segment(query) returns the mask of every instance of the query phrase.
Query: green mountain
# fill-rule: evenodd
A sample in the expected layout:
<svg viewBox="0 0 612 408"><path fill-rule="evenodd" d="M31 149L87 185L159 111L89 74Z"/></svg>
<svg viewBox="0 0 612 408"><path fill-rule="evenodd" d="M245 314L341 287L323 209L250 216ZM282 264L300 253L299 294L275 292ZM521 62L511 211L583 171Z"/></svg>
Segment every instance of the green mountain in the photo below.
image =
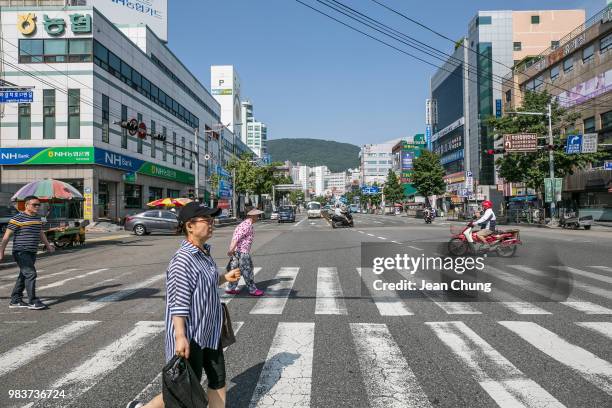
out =
<svg viewBox="0 0 612 408"><path fill-rule="evenodd" d="M298 162L311 167L325 165L333 172L338 172L353 168L359 167L359 147L348 143L342 143L318 139L297 138L297 139L284 138L268 140L267 144L269 153L272 161L284 161L289 160L294 164Z"/></svg>

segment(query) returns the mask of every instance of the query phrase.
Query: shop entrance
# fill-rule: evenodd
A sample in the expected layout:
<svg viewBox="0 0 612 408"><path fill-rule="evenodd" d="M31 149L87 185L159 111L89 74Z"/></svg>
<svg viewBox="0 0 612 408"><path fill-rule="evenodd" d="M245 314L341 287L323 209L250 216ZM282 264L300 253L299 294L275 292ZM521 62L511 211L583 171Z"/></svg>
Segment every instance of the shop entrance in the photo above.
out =
<svg viewBox="0 0 612 408"><path fill-rule="evenodd" d="M117 217L117 206L116 199L117 183L104 181L99 181L98 186L98 218L109 218L113 219Z"/></svg>

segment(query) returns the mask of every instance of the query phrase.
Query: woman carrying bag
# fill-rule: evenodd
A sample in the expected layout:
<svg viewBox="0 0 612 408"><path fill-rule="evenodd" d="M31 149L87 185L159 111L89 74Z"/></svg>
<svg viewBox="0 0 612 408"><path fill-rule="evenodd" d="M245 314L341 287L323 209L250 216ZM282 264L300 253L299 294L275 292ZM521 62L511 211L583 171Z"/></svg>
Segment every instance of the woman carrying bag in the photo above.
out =
<svg viewBox="0 0 612 408"><path fill-rule="evenodd" d="M172 360L175 355L185 358L200 382L204 370L208 380L208 388L207 392L210 408L225 408L226 393L225 382L225 365L222 344L223 308L216 288L226 282L237 282L240 277L240 269L234 269L223 275L217 274L217 267L210 253L210 246L205 243L212 237L214 218L222 211L217 208L210 208L198 202L191 202L181 209L179 216L186 238L171 260L167 271L166 290L166 325L165 346L166 362ZM165 406L161 393L146 405L141 401L131 401L126 408L161 408Z"/></svg>

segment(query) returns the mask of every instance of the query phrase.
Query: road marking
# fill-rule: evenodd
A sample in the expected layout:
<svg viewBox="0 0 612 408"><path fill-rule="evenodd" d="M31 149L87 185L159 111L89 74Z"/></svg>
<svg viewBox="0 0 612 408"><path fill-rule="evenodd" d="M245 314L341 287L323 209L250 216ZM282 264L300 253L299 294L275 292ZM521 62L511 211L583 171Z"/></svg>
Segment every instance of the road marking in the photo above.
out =
<svg viewBox="0 0 612 408"><path fill-rule="evenodd" d="M348 314L338 276L337 268L333 267L319 267L317 275L317 286L316 299L315 314L334 315L346 315Z"/></svg>
<svg viewBox="0 0 612 408"><path fill-rule="evenodd" d="M369 292L381 316L405 316L414 315L414 314L401 299L395 291L378 291L374 289L374 281L381 278L375 278L376 275L373 273L372 268L362 268L358 267L357 270Z"/></svg>
<svg viewBox="0 0 612 408"><path fill-rule="evenodd" d="M387 238L379 236L377 238L384 240L388 239Z"/></svg>
<svg viewBox="0 0 612 408"><path fill-rule="evenodd" d="M585 301L566 301L559 303L571 308L589 315L612 315L612 309L607 308L591 302Z"/></svg>
<svg viewBox="0 0 612 408"><path fill-rule="evenodd" d="M415 408L431 407L429 400L388 329L385 324L351 323L350 326L357 353L359 364L366 388L370 407L381 408L402 408L406 407Z"/></svg>
<svg viewBox="0 0 612 408"><path fill-rule="evenodd" d="M72 269L66 269L66 270L50 274L49 275L37 276L37 281L43 280L44 279L48 279L52 277L63 275L73 271L79 270L75 268ZM0 286L0 290L1 289L14 286L15 284L16 277L12 276L11 277L11 283L5 284ZM37 274L41 273L44 270L37 270ZM39 289L41 288L36 288Z"/></svg>
<svg viewBox="0 0 612 408"><path fill-rule="evenodd" d="M21 345L14 348L0 355L0 376L5 375L27 364L42 355L52 350L61 346L93 328L100 321L74 321L63 326L57 328L34 339L26 341Z"/></svg>
<svg viewBox="0 0 612 408"><path fill-rule="evenodd" d="M544 407L551 408L564 407L561 403L534 381L529 378L463 322L457 321L453 322L425 322L434 332L439 339L468 367L472 376L479 384L500 407L507 408L531 407L535 408Z"/></svg>
<svg viewBox="0 0 612 408"><path fill-rule="evenodd" d="M612 341L612 322L576 322L577 325L591 330L596 332L606 337Z"/></svg>
<svg viewBox="0 0 612 408"><path fill-rule="evenodd" d="M605 266L591 266L589 267L593 268L608 272L612 272L612 268Z"/></svg>
<svg viewBox="0 0 612 408"><path fill-rule="evenodd" d="M132 399L134 400L145 401L149 401L162 392L162 373L160 372L150 383L141 390L137 396ZM244 322L233 322L232 325L235 335L237 335L239 331L244 324ZM201 384L206 388L207 378L205 372L204 374L203 372ZM230 382L228 385L228 391L235 384ZM229 346L224 348L224 351L228 349Z"/></svg>
<svg viewBox="0 0 612 408"><path fill-rule="evenodd" d="M579 282L574 280L573 287L607 299L612 299L612 291L597 287L584 283ZM535 276L552 278L553 276L544 272L527 266L519 265L511 265L510 267L524 272ZM560 277L561 280L567 281L566 277ZM553 268L557 267L551 266Z"/></svg>
<svg viewBox="0 0 612 408"><path fill-rule="evenodd" d="M364 231L359 230L358 232L362 234L364 234Z"/></svg>
<svg viewBox="0 0 612 408"><path fill-rule="evenodd" d="M561 363L576 371L584 378L608 394L612 396L612 364L600 358L588 351L580 347L566 341L556 334L535 323L530 322L512 321L500 321L499 323L522 338L540 351Z"/></svg>
<svg viewBox="0 0 612 408"><path fill-rule="evenodd" d="M520 315L546 315L553 314L529 302L524 301L519 298L512 295L500 289L495 289L488 294L493 298L499 300L499 303L514 312Z"/></svg>
<svg viewBox="0 0 612 408"><path fill-rule="evenodd" d="M612 284L612 277L600 275L600 274L590 272L575 268L566 266L553 266L553 268L573 273L575 275L576 275Z"/></svg>
<svg viewBox="0 0 612 408"><path fill-rule="evenodd" d="M314 342L315 334L315 323L279 323L267 357L248 408L263 407L310 407Z"/></svg>
<svg viewBox="0 0 612 408"><path fill-rule="evenodd" d="M164 273L152 277L145 281L129 285L123 289L109 295L95 299L89 302L85 302L79 306L76 306L60 313L91 313L100 309L107 305L108 303L120 301L126 298L142 289L159 281L165 278L166 274Z"/></svg>
<svg viewBox="0 0 612 408"><path fill-rule="evenodd" d="M432 294L425 291L420 291L447 314L452 315L464 315L483 314L473 307L471 303L466 302L440 301L435 299L439 299L439 294L432 295Z"/></svg>
<svg viewBox="0 0 612 408"><path fill-rule="evenodd" d="M402 245L400 244L402 243L395 241L391 241L393 243Z"/></svg>
<svg viewBox="0 0 612 408"><path fill-rule="evenodd" d="M220 297L225 303L229 303L232 299L236 297L236 295L233 295L225 293L226 288L227 290L227 285L223 285L225 286L219 288L220 296ZM246 284L245 278L241 276L237 289L241 291L244 287ZM253 271L253 276L256 276L262 269L262 267L255 267ZM225 268L221 270L225 271Z"/></svg>
<svg viewBox="0 0 612 408"><path fill-rule="evenodd" d="M132 236L131 234L123 234L121 235L115 235L106 237L94 238L86 240L85 244L95 242L99 242L113 240L121 238L128 238Z"/></svg>
<svg viewBox="0 0 612 408"><path fill-rule="evenodd" d="M265 297L260 298L256 304L250 312L250 314L282 314L298 273L300 267L284 267L280 269L275 278L278 282L268 287L264 296Z"/></svg>
<svg viewBox="0 0 612 408"><path fill-rule="evenodd" d="M155 337L164 330L165 325L164 321L139 321L130 332L97 352L90 358L77 367L70 370L68 374L58 380L47 389L65 389L68 400L74 400L86 392L120 365L135 354L137 350L143 347ZM52 400L47 399L38 401L35 406L45 407L66 405L64 400L52 405Z"/></svg>
<svg viewBox="0 0 612 408"><path fill-rule="evenodd" d="M37 288L38 291L43 290L55 287L63 286L64 284L73 280L80 279L100 273L108 270L108 268L102 268L104 269L99 269L95 270L79 275L68 278L54 282L50 284Z"/></svg>
<svg viewBox="0 0 612 408"><path fill-rule="evenodd" d="M414 247L416 246L411 246L409 245L408 247L415 250L422 251L424 250L422 248Z"/></svg>
<svg viewBox="0 0 612 408"><path fill-rule="evenodd" d="M374 235L369 233L366 235L374 237Z"/></svg>

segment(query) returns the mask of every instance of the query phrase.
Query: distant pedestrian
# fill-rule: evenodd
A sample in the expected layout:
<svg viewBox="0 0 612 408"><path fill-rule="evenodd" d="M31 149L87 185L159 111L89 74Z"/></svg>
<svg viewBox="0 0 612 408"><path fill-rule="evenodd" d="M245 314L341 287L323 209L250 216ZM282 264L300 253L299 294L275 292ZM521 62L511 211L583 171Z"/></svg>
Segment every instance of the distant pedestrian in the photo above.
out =
<svg viewBox="0 0 612 408"><path fill-rule="evenodd" d="M209 408L221 408L225 406L226 396L226 380L225 363L221 339L223 312L217 287L226 282L237 282L240 277L240 272L237 268L223 275L218 274L216 265L210 253L210 247L206 242L212 237L214 217L218 216L221 210L217 208L211 208L197 202L191 202L180 210L179 217L186 238L171 260L167 270L166 281L166 314L165 357L167 363L176 355L186 358L197 377L201 381L203 370L207 376ZM164 408L163 395L159 394L146 405L141 401L131 401L126 408Z"/></svg>
<svg viewBox="0 0 612 408"><path fill-rule="evenodd" d="M38 214L41 204L37 196L27 196L25 200L25 211L17 214L10 220L0 246L0 263L3 259L5 250L12 235L13 241L12 255L20 270L15 286L12 292L9 308L26 308L36 310L46 309L47 307L36 295L36 282L37 274L35 266L36 257L39 245L42 240L49 252L53 252L55 248L49 243L42 228L43 224L41 218ZM27 292L29 304L22 301L24 288Z"/></svg>
<svg viewBox="0 0 612 408"><path fill-rule="evenodd" d="M254 239L254 232L253 225L264 211L253 209L247 213L247 218L237 226L234 232L228 253L231 258L230 263L230 268L239 268L241 273L244 278L251 296L262 296L265 292L257 288L255 284L252 258L250 253L252 244ZM228 284L226 294L239 294L238 286L238 282Z"/></svg>

